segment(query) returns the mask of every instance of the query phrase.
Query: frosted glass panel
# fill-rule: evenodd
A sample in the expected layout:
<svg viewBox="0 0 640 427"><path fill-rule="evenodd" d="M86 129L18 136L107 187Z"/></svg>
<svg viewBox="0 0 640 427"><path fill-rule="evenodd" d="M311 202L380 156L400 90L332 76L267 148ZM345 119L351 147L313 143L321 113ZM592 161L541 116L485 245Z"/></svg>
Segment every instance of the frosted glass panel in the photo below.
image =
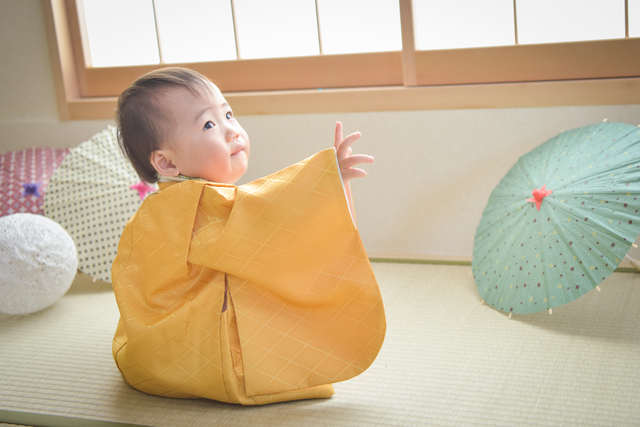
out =
<svg viewBox="0 0 640 427"><path fill-rule="evenodd" d="M640 37L640 0L628 0L629 24L629 37Z"/></svg>
<svg viewBox="0 0 640 427"><path fill-rule="evenodd" d="M547 43L621 38L625 37L625 19L624 0L517 0L518 37L520 44Z"/></svg>
<svg viewBox="0 0 640 427"><path fill-rule="evenodd" d="M152 0L83 0L88 40L91 53L91 62L94 67L138 65L159 63L159 58L154 19Z"/></svg>
<svg viewBox="0 0 640 427"><path fill-rule="evenodd" d="M233 22L230 0L155 0L156 16L163 59L164 63L173 63L229 60L236 59L236 53Z"/></svg>
<svg viewBox="0 0 640 427"><path fill-rule="evenodd" d="M400 23L400 16L398 0L317 0L320 25L320 35L322 42L323 53L328 54L389 51L397 51L402 49L402 39Z"/></svg>
<svg viewBox="0 0 640 427"><path fill-rule="evenodd" d="M280 0L276 1L234 0L238 35L238 41L241 58L259 58L315 55L319 53L315 0Z"/></svg>
<svg viewBox="0 0 640 427"><path fill-rule="evenodd" d="M513 0L486 0L480 1L458 0L414 0L413 4L414 22L417 49L422 50L480 47L515 44Z"/></svg>

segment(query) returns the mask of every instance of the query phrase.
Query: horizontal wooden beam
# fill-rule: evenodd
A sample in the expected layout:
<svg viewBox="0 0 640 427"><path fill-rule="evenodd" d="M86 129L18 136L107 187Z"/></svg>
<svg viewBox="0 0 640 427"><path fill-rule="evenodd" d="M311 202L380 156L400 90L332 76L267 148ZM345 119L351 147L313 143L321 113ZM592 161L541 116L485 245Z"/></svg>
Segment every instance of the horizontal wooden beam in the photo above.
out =
<svg viewBox="0 0 640 427"><path fill-rule="evenodd" d="M560 106L640 104L640 78L623 78L548 82L406 87L398 86L363 88L287 91L224 93L236 115L299 114L351 112L437 110L460 109L540 107ZM69 119L110 119L114 117L117 97L101 98L74 99L69 102Z"/></svg>
<svg viewBox="0 0 640 427"><path fill-rule="evenodd" d="M418 85L442 85L478 83L572 80L604 78L640 77L640 38L565 43L489 47L483 48L421 51L415 53L415 64Z"/></svg>
<svg viewBox="0 0 640 427"><path fill-rule="evenodd" d="M189 63L188 67L206 76L218 85L225 92L242 91L323 88L363 86L389 86L402 84L402 65L401 52L378 52L346 55L327 55L303 57L259 59L254 59L200 63ZM149 71L168 66L164 65L103 68L89 68L85 69L86 86L82 97L116 96L139 77Z"/></svg>

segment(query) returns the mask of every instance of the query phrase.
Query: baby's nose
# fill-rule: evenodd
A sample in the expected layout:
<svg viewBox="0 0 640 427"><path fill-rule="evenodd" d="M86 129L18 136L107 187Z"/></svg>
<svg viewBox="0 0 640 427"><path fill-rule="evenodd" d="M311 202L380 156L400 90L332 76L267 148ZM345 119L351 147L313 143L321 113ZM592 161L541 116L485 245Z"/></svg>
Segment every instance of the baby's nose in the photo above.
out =
<svg viewBox="0 0 640 427"><path fill-rule="evenodd" d="M229 142L235 139L239 136L239 131L234 127L230 125L227 127L226 134L227 139Z"/></svg>

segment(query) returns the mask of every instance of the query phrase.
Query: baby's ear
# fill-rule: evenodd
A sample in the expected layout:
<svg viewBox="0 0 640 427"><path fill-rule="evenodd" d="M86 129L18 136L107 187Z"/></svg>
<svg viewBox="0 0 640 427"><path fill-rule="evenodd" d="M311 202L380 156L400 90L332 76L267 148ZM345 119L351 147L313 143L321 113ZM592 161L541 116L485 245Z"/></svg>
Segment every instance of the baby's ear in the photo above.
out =
<svg viewBox="0 0 640 427"><path fill-rule="evenodd" d="M168 176L175 176L179 175L179 171L177 167L172 162L167 151L161 149L153 151L150 156L150 161L155 170L161 175Z"/></svg>

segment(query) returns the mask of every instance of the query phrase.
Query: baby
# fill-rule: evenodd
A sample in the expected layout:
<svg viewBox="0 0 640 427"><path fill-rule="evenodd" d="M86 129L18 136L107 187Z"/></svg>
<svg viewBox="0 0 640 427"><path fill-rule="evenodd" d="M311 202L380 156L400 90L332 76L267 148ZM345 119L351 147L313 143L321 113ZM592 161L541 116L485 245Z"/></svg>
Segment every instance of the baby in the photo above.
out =
<svg viewBox="0 0 640 427"><path fill-rule="evenodd" d="M361 135L355 132L343 139L342 124L336 123L334 147L262 179L240 186L233 185L247 170L251 142L218 88L202 75L184 68L164 68L144 75L120 95L117 116L121 148L143 180L159 183L159 190L148 197L124 229L112 271L112 281L121 316L113 344L113 356L127 384L154 395L188 398L206 398L247 405L332 396L334 382L346 380L363 372L374 360L385 337L385 316L379 289L357 230L348 181L367 174L355 165L374 162L371 156L353 155L350 147Z"/></svg>

